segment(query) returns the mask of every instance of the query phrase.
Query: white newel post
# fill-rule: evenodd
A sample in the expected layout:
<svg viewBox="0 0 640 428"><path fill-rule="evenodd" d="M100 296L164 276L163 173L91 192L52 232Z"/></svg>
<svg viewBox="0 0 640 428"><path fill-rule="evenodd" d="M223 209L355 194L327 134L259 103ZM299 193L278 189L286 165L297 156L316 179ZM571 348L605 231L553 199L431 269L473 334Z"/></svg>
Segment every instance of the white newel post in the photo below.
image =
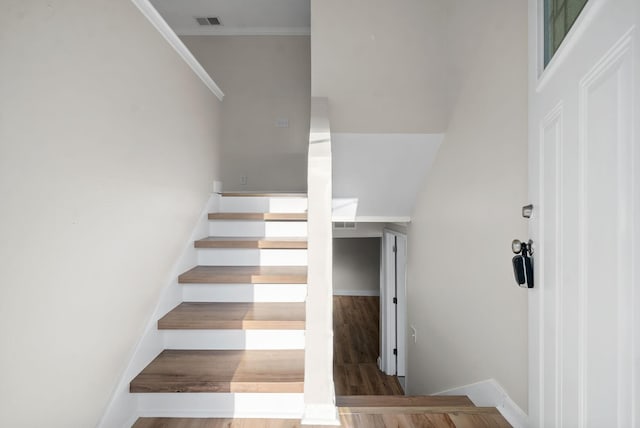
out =
<svg viewBox="0 0 640 428"><path fill-rule="evenodd" d="M306 303L306 318L305 377L304 390L305 412L302 420L302 424L329 425L340 425L335 402L335 393L333 379L333 337L332 304L332 193L331 144L328 111L328 100L324 98L312 98L308 169L308 291Z"/></svg>

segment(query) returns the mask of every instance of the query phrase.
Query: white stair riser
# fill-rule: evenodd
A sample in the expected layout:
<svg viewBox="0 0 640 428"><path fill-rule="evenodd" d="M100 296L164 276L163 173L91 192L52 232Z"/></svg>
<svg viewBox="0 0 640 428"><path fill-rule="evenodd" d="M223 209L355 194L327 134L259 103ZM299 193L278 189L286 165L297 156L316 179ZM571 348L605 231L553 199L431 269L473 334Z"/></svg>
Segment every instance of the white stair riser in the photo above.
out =
<svg viewBox="0 0 640 428"><path fill-rule="evenodd" d="M259 284L255 285L251 284L182 284L182 293L183 301L188 302L305 302L307 291L306 285L298 284Z"/></svg>
<svg viewBox="0 0 640 428"><path fill-rule="evenodd" d="M165 349L215 350L269 350L292 349L304 349L305 341L304 330L162 330Z"/></svg>
<svg viewBox="0 0 640 428"><path fill-rule="evenodd" d="M222 197L220 203L220 212L258 212L281 213L294 213L305 212L307 209L307 198L285 197Z"/></svg>
<svg viewBox="0 0 640 428"><path fill-rule="evenodd" d="M307 266L307 251L302 249L215 249L198 249L197 256L198 265L214 266Z"/></svg>
<svg viewBox="0 0 640 428"><path fill-rule="evenodd" d="M209 236L231 237L307 237L307 222L303 221L267 221L225 220L211 220L209 223Z"/></svg>
<svg viewBox="0 0 640 428"><path fill-rule="evenodd" d="M304 406L304 397L302 393L292 394L270 393L137 393L139 417L179 417L222 418L249 418L298 419L302 417Z"/></svg>

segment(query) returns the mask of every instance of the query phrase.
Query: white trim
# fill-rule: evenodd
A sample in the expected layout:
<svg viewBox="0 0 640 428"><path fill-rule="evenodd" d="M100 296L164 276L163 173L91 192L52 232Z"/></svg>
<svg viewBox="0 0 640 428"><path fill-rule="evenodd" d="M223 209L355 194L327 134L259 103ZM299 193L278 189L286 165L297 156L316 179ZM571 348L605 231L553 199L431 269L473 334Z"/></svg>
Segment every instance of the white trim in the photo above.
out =
<svg viewBox="0 0 640 428"><path fill-rule="evenodd" d="M175 417L198 418L254 418L277 419L301 419L303 412L303 393L136 393L139 408L138 412L141 417Z"/></svg>
<svg viewBox="0 0 640 428"><path fill-rule="evenodd" d="M382 238L382 232L370 232L360 233L359 231L351 229L352 234L345 234L341 236L335 236L335 229L333 239L342 239L365 238ZM338 229L342 234L345 229Z"/></svg>
<svg viewBox="0 0 640 428"><path fill-rule="evenodd" d="M338 290L334 289L333 291L333 295L336 296L380 296L380 291L378 290Z"/></svg>
<svg viewBox="0 0 640 428"><path fill-rule="evenodd" d="M195 73L219 100L222 101L225 95L207 72L188 49L153 6L148 0L131 0L132 2L160 33L190 67Z"/></svg>
<svg viewBox="0 0 640 428"><path fill-rule="evenodd" d="M539 254L545 254L546 248L545 230L549 221L557 226L561 218L562 202L562 174L563 162L562 151L564 135L563 129L564 119L564 111L563 102L559 101L544 118L539 127L539 169L538 173L540 194L540 200L545 200L548 190L554 193L554 205L553 210L540 211L539 218L540 237L538 238ZM540 420L544 421L546 412L544 396L547 386L553 383L556 401L556 426L560 426L560 416L562 409L562 398L561 389L562 367L561 348L563 344L560 338L562 331L561 327L562 315L560 307L557 303L554 312L554 332L546 332L543 325L546 304L544 297L547 287L544 280L546 269L545 259L541 256L537 262L539 269L539 273L536 285L539 289L540 296L538 324L540 342L538 359L539 411ZM562 238L559 227L556 227L555 241L557 245L554 263L556 267L553 290L555 302L560 302L562 297L562 249ZM559 371L555 373L555 378L551 380L547 374L545 364L545 345L548 341L553 340L554 354L554 365ZM549 190L545 184L546 166L553 166L555 181ZM544 161L547 151L554 153L555 164L549 165ZM553 141L546 141L547 130L553 130Z"/></svg>
<svg viewBox="0 0 640 428"><path fill-rule="evenodd" d="M230 27L204 27L202 28L179 28L174 32L181 36L310 36L310 27L277 27L273 28L267 27L252 27L248 28Z"/></svg>
<svg viewBox="0 0 640 428"><path fill-rule="evenodd" d="M365 222L382 223L411 223L411 216L355 216L355 222L360 222L367 223ZM334 220L335 221L354 221L352 220Z"/></svg>
<svg viewBox="0 0 640 428"><path fill-rule="evenodd" d="M126 423L124 426L127 427L133 427L134 423L135 424L139 417L137 414L135 414L130 417L130 418Z"/></svg>
<svg viewBox="0 0 640 428"><path fill-rule="evenodd" d="M304 414L301 420L301 425L314 425L337 426L341 426L337 407L335 405L317 404L306 404Z"/></svg>
<svg viewBox="0 0 640 428"><path fill-rule="evenodd" d="M479 407L495 407L510 424L515 428L524 428L528 426L528 416L509 396L499 383L494 379L488 379L483 381L446 390L432 395L465 395L469 397L474 404Z"/></svg>
<svg viewBox="0 0 640 428"><path fill-rule="evenodd" d="M380 288L381 292L380 307L381 338L380 342L381 370L388 375L406 376L406 357L407 353L406 330L406 282L407 238L406 234L385 228L383 234L381 245L381 277ZM397 251L392 256L394 243ZM397 303L393 303L394 298L398 299ZM397 356L393 354L396 347Z"/></svg>

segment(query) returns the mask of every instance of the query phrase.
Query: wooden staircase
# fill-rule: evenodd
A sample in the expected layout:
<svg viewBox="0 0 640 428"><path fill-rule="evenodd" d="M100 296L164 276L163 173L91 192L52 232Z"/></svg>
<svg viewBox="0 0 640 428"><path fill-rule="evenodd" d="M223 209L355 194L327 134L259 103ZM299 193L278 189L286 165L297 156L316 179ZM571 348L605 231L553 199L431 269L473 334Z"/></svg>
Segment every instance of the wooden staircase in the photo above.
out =
<svg viewBox="0 0 640 428"><path fill-rule="evenodd" d="M307 278L306 255L306 197L295 194L247 194L235 193L222 195L219 212L209 214L209 236L195 241L198 265L179 275L183 301L158 319L156 331L164 337L165 349L130 381L129 392L138 396L140 418L134 423L133 428L298 428L303 411L305 300ZM444 427L453 428L510 426L495 408L476 407L466 396L339 396L336 400L342 427Z"/></svg>
<svg viewBox="0 0 640 428"><path fill-rule="evenodd" d="M159 319L157 324L158 332L165 335L166 348L130 382L129 391L140 396L143 415L174 416L187 415L222 416L247 415L251 417L262 414L300 418L303 411L305 302L307 276L306 255L306 195L223 194L220 200L220 211L209 214L209 235L194 242L199 264L177 277L182 289L182 302Z"/></svg>
<svg viewBox="0 0 640 428"><path fill-rule="evenodd" d="M343 427L361 428L384 427L422 428L426 427L439 428L506 428L511 426L495 408L476 407L466 396L347 396L337 398L341 423ZM241 419L219 418L202 419L176 418L140 418L133 428L304 428L310 425L302 425L297 421L278 419Z"/></svg>

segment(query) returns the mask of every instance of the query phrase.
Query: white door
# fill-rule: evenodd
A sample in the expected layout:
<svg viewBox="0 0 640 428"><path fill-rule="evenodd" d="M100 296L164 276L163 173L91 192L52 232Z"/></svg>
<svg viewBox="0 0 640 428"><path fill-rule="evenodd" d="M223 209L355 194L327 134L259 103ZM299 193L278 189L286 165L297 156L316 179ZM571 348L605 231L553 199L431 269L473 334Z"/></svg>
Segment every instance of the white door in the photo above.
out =
<svg viewBox="0 0 640 428"><path fill-rule="evenodd" d="M381 364L380 369L389 375L405 376L406 368L406 252L407 244L406 235L389 230L385 230L383 235L382 254L381 296L380 300L381 312L380 322L381 340Z"/></svg>
<svg viewBox="0 0 640 428"><path fill-rule="evenodd" d="M529 228L535 247L536 288L529 291L530 343L530 386L529 411L532 427L640 427L640 249L640 128L640 0L590 0L548 66L543 72L543 0L529 0L530 116L530 194L535 209Z"/></svg>

